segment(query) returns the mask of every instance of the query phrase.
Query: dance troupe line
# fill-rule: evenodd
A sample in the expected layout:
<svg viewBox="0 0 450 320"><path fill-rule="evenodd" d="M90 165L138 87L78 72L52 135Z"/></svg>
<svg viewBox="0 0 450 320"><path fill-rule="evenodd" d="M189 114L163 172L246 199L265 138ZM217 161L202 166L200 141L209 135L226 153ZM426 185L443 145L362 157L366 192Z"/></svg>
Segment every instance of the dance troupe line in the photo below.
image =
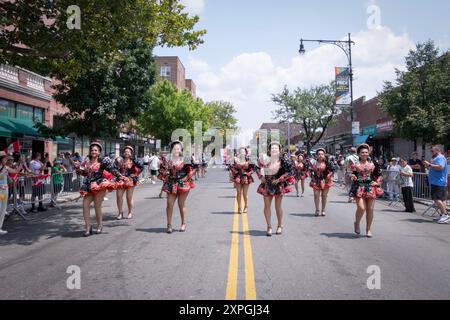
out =
<svg viewBox="0 0 450 320"><path fill-rule="evenodd" d="M324 149L317 149L315 157L307 160L303 154L293 155L289 158L286 153L282 153L282 145L278 142L274 141L269 144L267 155L262 155L256 164L250 162L248 149L241 147L232 159L229 171L230 182L234 184L239 214L248 213L248 192L250 185L255 182L252 176L255 172L260 182L256 192L264 197L264 215L267 225L266 236L272 236L273 230L271 220L272 212L271 208L274 201L277 221L276 235L281 235L284 231L282 202L285 195L291 192L294 186L298 197L303 197L305 190L305 179L310 178L310 187L314 190L315 217L325 217L329 189L333 186L333 166L327 157ZM113 160L108 157L101 158L102 144L94 142L90 144L89 158L76 167L77 172L86 177L80 192L83 197L83 213L85 224L85 237L93 234L90 218L90 204L94 204L97 226L96 233L101 234L103 229L102 216L102 204L108 191L116 190L118 214L117 219L124 219L123 206L123 198L125 194L128 208L127 219L133 219L133 194L143 167L133 159L134 149L129 146L125 147L122 156ZM185 232L187 227L187 217L186 203L190 190L196 187L194 180L200 168L203 177L206 170L206 157L202 155L202 163L198 167L194 158L186 162L183 156L183 143L177 140L170 143L170 154L168 158L162 157L158 178L163 182L162 191L167 194L166 214L167 218L167 233L173 233L172 221L175 202L178 202L181 219L180 232ZM372 227L375 200L383 194L381 186L381 170L379 164L370 158L370 146L362 143L357 149L358 157L349 163L351 170L349 176L352 182L349 195L356 203L354 233L361 234L360 225L365 213L366 217L366 237L373 238ZM0 174L4 171L3 159Z"/></svg>

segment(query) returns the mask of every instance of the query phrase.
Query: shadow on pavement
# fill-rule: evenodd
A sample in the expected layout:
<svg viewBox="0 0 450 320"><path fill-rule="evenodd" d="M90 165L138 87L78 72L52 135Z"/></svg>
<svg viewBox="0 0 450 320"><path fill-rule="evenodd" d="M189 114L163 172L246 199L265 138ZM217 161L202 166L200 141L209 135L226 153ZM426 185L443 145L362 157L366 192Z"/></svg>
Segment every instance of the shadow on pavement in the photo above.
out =
<svg viewBox="0 0 450 320"><path fill-rule="evenodd" d="M321 236L325 236L329 238L333 238L348 239L355 239L362 238L362 236L350 233L321 233Z"/></svg>
<svg viewBox="0 0 450 320"><path fill-rule="evenodd" d="M331 203L346 204L352 204L352 202L344 201L328 201Z"/></svg>
<svg viewBox="0 0 450 320"><path fill-rule="evenodd" d="M236 233L240 235L246 235L244 234L248 233L248 235L256 237L265 237L267 236L266 231L256 230L249 230L249 231L245 233L242 231L230 231L231 234L236 234Z"/></svg>
<svg viewBox="0 0 450 320"><path fill-rule="evenodd" d="M8 232L7 235L0 237L0 246L4 246L14 244L29 246L42 239L51 239L59 236L66 238L77 238L82 237L84 228L79 204L74 205L66 206L61 210L52 209L44 213L29 215L30 221L16 220L8 220L5 224L5 228Z"/></svg>
<svg viewBox="0 0 450 320"><path fill-rule="evenodd" d="M232 215L236 213L232 212L211 212L211 214L218 215Z"/></svg>
<svg viewBox="0 0 450 320"><path fill-rule="evenodd" d="M220 196L218 198L229 199L233 199L236 197L234 196Z"/></svg>
<svg viewBox="0 0 450 320"><path fill-rule="evenodd" d="M423 223L436 224L436 222L430 220L422 219L405 219L401 221L403 221L417 223Z"/></svg>
<svg viewBox="0 0 450 320"><path fill-rule="evenodd" d="M135 229L136 231L152 233L166 233L167 231L167 229L163 228L149 228L145 229ZM175 229L174 230L175 232Z"/></svg>
<svg viewBox="0 0 450 320"><path fill-rule="evenodd" d="M314 217L314 218L316 217L315 214L306 213L304 214L290 214L291 216L302 217L307 218Z"/></svg>

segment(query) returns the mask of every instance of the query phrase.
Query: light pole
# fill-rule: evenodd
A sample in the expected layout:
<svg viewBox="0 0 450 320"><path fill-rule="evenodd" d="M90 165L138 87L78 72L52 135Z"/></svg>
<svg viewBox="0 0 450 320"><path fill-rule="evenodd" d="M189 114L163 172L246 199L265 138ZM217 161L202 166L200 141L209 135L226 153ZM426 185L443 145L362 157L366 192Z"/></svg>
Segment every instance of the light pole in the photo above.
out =
<svg viewBox="0 0 450 320"><path fill-rule="evenodd" d="M352 47L350 47L356 43L351 40L351 35L349 32L348 36L348 40L314 40L300 39L300 45L299 52L302 56L306 51L303 42L317 42L320 44L332 44L338 47L343 50L346 55L348 59L349 66L350 88L351 99L350 106L350 111L352 126L353 127L354 116L353 111L353 79L352 56Z"/></svg>

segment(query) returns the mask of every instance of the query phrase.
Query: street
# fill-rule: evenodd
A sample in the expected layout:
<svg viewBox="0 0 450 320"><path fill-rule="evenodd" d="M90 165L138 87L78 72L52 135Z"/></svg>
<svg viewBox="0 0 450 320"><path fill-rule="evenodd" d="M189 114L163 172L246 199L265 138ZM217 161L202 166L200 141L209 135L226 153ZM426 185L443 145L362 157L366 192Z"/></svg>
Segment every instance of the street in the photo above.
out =
<svg viewBox="0 0 450 320"><path fill-rule="evenodd" d="M228 181L228 172L220 168L211 168L205 179L200 179L188 198L188 221L186 233L177 232L180 222L177 205L174 212L174 234L166 234L165 199L157 198L162 183L141 185L135 191L135 216L133 220L116 220L115 194L110 193L104 204L104 233L86 238L82 237L84 229L80 201L64 204L61 211L54 210L31 215L29 222L11 218L5 224L9 234L0 238L0 299L184 299L188 300L259 299L446 299L450 298L450 234L448 225L437 225L428 217L402 212L400 208L389 207L386 202L377 202L373 230L374 238L357 237L353 232L355 205L347 203L344 190L334 186L330 194L326 217L314 217L314 206L311 188L307 187L305 198L296 198L294 192L283 199L285 234L268 238L263 213L263 198L256 192L257 182L249 190L249 213L236 215L235 190ZM70 290L67 285L67 267L79 266L81 273L81 288ZM367 285L369 266L379 266L381 288L370 290ZM273 225L275 231L277 225L273 209ZM361 228L364 235L365 225L364 219Z"/></svg>

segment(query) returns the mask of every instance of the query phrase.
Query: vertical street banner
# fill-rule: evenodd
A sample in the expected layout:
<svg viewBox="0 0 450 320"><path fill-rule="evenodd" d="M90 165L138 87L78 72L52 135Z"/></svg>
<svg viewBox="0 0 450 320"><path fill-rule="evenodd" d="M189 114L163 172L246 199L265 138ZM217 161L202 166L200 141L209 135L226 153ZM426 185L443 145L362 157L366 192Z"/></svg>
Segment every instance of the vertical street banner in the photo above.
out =
<svg viewBox="0 0 450 320"><path fill-rule="evenodd" d="M348 67L336 67L335 70L336 92L336 106L348 106L351 104L350 85L350 71Z"/></svg>

